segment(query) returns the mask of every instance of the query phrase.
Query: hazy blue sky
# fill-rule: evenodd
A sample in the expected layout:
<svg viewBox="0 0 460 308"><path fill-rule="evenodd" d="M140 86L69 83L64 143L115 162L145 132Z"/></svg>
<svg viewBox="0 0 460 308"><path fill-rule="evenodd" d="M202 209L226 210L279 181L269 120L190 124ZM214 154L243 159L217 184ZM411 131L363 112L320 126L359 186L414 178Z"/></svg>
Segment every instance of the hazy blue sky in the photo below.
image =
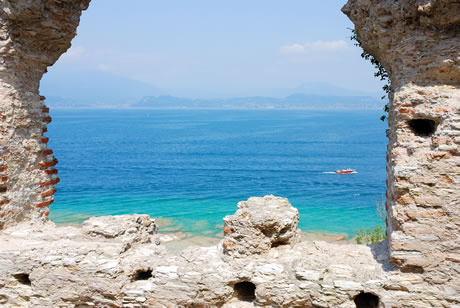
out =
<svg viewBox="0 0 460 308"><path fill-rule="evenodd" d="M264 88L294 88L304 83L315 82L327 82L343 88L374 92L380 92L381 83L374 78L372 65L360 58L360 51L349 39L352 24L340 10L346 1L270 0L237 0L227 1L205 0L133 0L129 1L113 0L92 0L89 9L83 13L77 36L72 43L72 47L47 74L51 77L65 79L75 71L103 71L145 82L160 88L189 88L239 91L243 89Z"/></svg>

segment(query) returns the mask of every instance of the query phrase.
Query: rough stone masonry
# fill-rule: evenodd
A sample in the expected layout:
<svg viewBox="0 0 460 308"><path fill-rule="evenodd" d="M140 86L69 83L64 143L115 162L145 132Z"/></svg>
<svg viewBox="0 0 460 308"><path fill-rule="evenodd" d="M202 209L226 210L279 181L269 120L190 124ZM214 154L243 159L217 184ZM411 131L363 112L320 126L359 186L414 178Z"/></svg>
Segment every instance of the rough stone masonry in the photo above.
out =
<svg viewBox="0 0 460 308"><path fill-rule="evenodd" d="M239 204L237 213L225 219L224 240L215 247L190 249L177 256L169 255L162 245L156 245L156 224L145 216L130 216L93 218L81 227L57 228L46 219L59 181L52 151L47 148L46 126L51 120L39 90L40 78L70 46L82 11L88 7L89 0L1 0L0 5L0 230L0 300L0 305L7 307L234 307L255 306L290 307L460 307L460 155L458 149L460 142L460 2L455 0L349 0L342 10L353 21L362 46L383 64L391 79L387 166L387 241L370 247L355 245L337 245L320 242L298 242L298 216L287 200L271 196L250 199Z"/></svg>

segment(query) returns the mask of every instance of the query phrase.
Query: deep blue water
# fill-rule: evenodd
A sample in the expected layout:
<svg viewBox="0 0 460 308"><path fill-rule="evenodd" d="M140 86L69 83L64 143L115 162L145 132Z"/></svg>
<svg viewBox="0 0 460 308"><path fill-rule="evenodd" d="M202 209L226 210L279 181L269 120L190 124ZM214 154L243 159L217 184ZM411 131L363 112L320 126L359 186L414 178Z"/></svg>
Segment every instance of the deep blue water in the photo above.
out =
<svg viewBox="0 0 460 308"><path fill-rule="evenodd" d="M383 224L376 212L376 202L382 199L385 189L385 153L386 149L385 124L378 120L381 111L257 111L105 110L72 111L52 110L53 121L49 126L50 145L59 161L59 175L61 179L50 216L56 222L79 222L91 215L145 213L157 218L173 219L173 227L197 234L212 235L221 232L223 216L234 213L237 202L251 197L272 194L288 198L300 213L300 227L303 231L322 232L338 232L352 235L359 229ZM358 174L344 175L324 173L343 168L355 168Z"/></svg>

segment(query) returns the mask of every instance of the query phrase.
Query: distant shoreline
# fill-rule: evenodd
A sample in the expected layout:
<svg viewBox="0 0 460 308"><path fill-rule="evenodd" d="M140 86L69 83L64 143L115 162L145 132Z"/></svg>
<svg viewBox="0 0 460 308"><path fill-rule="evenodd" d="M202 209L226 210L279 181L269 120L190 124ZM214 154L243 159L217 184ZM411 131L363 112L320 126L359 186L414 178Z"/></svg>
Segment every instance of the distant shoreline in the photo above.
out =
<svg viewBox="0 0 460 308"><path fill-rule="evenodd" d="M102 106L94 107L57 107L49 106L53 110L77 111L108 110L132 110L136 111L155 110L173 111L177 110L192 111L221 111L232 110L239 111L237 110L246 111L269 111L273 110L275 111L286 110L286 111L290 110L323 111L375 111L383 109L379 107L367 108L308 108L309 107L301 108L237 108L182 108L178 107L174 108L146 108L124 107L100 107Z"/></svg>

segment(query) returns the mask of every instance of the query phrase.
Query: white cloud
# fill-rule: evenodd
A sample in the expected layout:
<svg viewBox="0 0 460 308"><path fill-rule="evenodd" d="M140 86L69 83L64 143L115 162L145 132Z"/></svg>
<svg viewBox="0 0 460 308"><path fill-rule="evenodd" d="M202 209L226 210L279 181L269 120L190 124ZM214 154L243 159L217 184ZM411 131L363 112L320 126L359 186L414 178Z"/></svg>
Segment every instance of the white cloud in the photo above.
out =
<svg viewBox="0 0 460 308"><path fill-rule="evenodd" d="M281 46L279 51L283 54L302 54L320 52L329 52L333 51L342 50L348 47L347 43L343 40L327 41L323 41L319 40L319 41L310 42L302 44L296 43L289 45Z"/></svg>
<svg viewBox="0 0 460 308"><path fill-rule="evenodd" d="M82 47L76 46L72 46L67 52L62 55L62 59L74 59L82 57L86 52L86 50Z"/></svg>
<svg viewBox="0 0 460 308"><path fill-rule="evenodd" d="M283 54L301 54L305 52L305 48L303 45L296 43L295 43L291 45L281 46L280 48L280 52Z"/></svg>

